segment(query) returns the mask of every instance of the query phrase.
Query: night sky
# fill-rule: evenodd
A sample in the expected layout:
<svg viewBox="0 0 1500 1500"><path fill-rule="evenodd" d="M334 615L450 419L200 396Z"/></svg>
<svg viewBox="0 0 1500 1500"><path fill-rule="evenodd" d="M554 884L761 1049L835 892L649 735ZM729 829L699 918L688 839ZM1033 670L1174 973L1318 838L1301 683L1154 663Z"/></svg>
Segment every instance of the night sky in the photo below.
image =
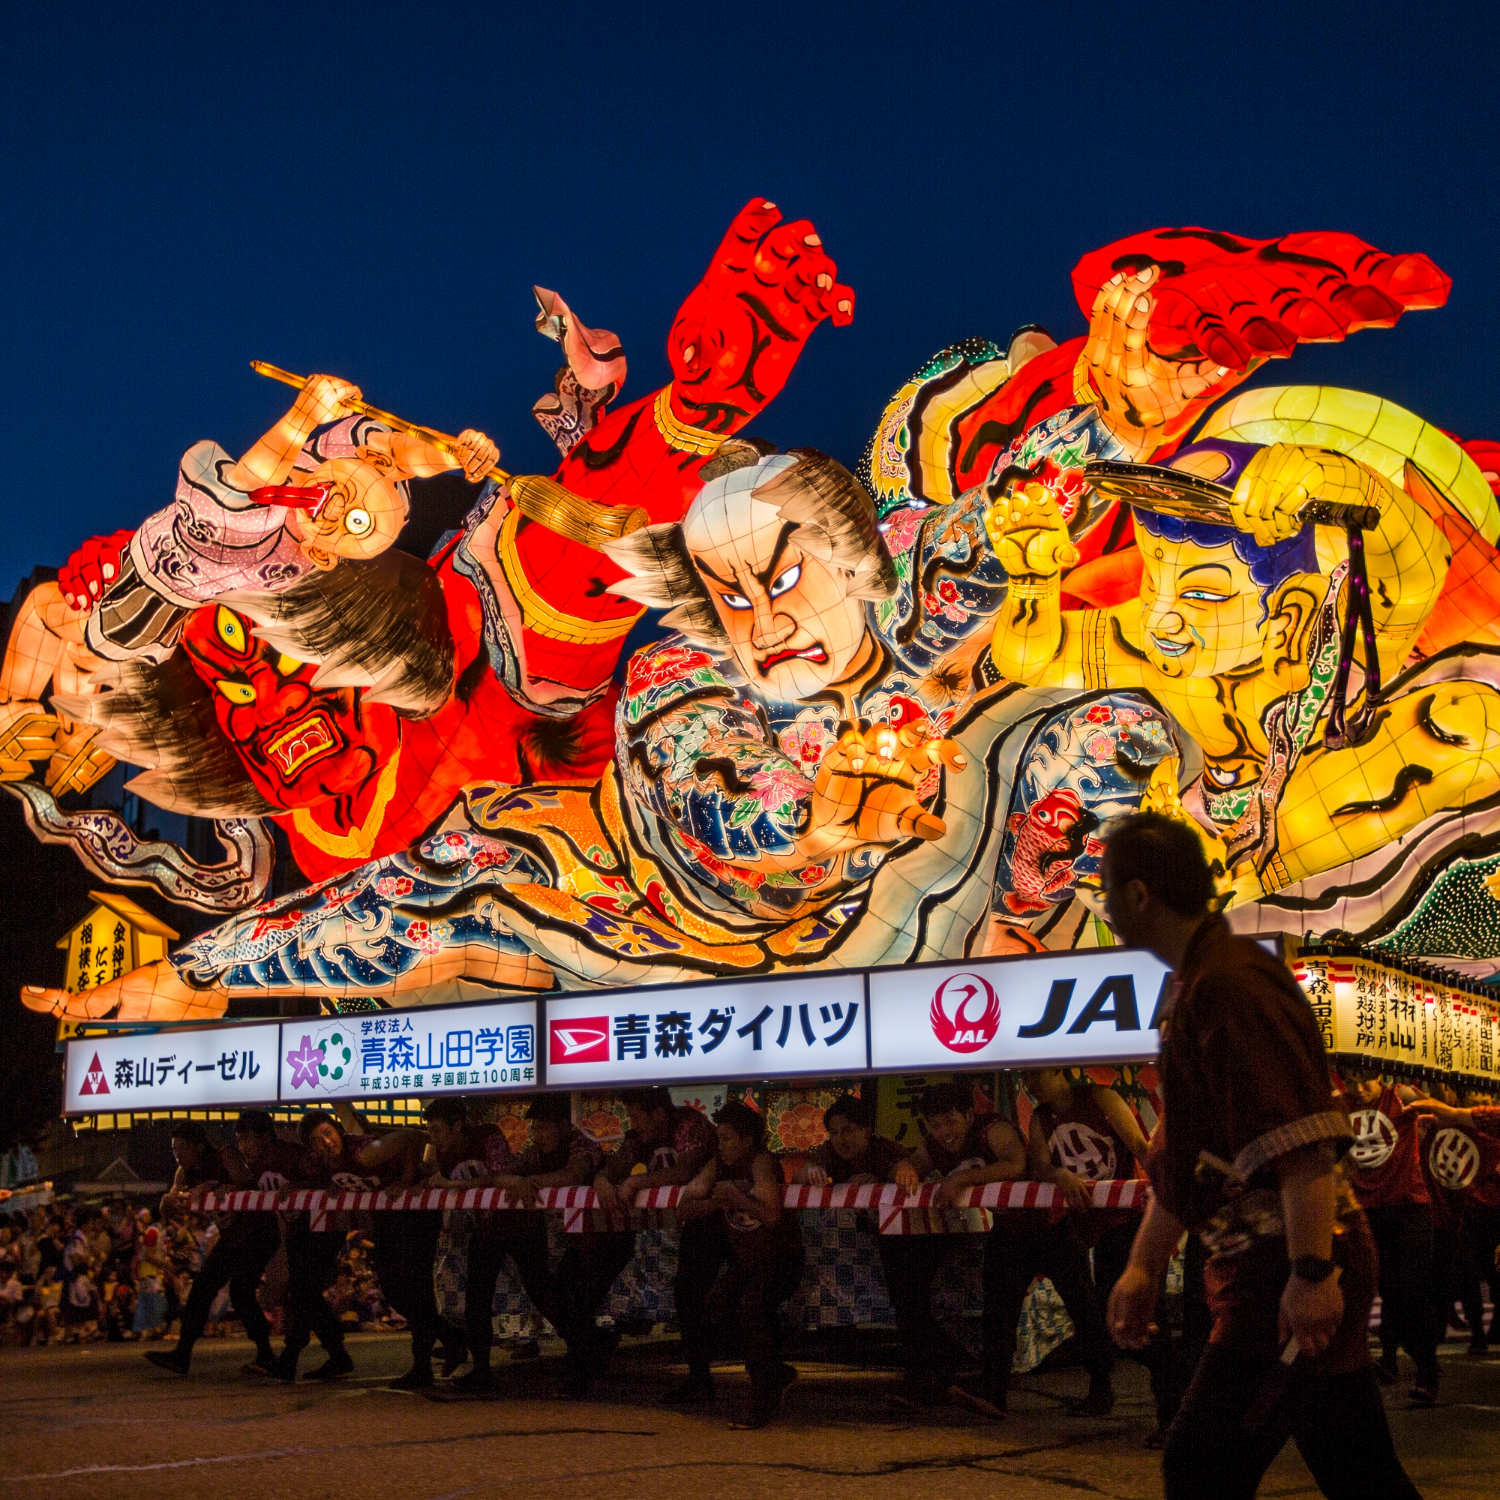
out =
<svg viewBox="0 0 1500 1500"><path fill-rule="evenodd" d="M1196 224L1260 237L1321 227L1349 230L1389 251L1426 250L1455 280L1450 305L1268 367L1258 383L1323 380L1379 391L1462 435L1500 437L1491 369L1500 340L1499 259L1492 244L1497 178L1494 10L1478 5L713 6L47 5L8 8L3 68L2 406L8 434L1 595L36 563L58 564L83 536L134 523L169 500L181 451L209 435L238 452L282 412L291 394L251 374L250 358L353 378L376 403L439 428L484 427L519 471L556 461L528 409L550 386L558 351L533 330L532 283L560 290L585 321L623 336L634 396L666 380L663 337L732 214L754 194L814 221L859 298L854 327L820 330L791 383L754 431L784 445L817 445L853 464L888 394L931 352L970 333L1004 341L1017 325L1039 321L1061 337L1083 330L1067 276L1082 252L1147 226Z"/></svg>

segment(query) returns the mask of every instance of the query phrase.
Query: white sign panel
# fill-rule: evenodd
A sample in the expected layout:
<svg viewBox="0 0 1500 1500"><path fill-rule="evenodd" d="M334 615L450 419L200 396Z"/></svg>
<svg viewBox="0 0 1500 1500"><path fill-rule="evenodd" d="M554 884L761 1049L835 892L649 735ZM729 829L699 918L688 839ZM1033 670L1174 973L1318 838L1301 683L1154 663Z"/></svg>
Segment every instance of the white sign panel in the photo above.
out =
<svg viewBox="0 0 1500 1500"><path fill-rule="evenodd" d="M64 1114L194 1108L220 1108L277 1101L278 1024L228 1025L203 1030L124 1034L69 1041L66 1052Z"/></svg>
<svg viewBox="0 0 1500 1500"><path fill-rule="evenodd" d="M872 1068L883 1071L966 1066L1019 1067L1129 1061L1156 1057L1160 1038L1152 1024L1168 970L1154 956L1141 950L1102 949L1056 955L872 971L869 975Z"/></svg>
<svg viewBox="0 0 1500 1500"><path fill-rule="evenodd" d="M545 1000L547 1084L572 1088L621 1087L743 1077L823 1076L862 1071L867 1067L864 977L854 972L732 984L681 986L620 994L597 992Z"/></svg>
<svg viewBox="0 0 1500 1500"><path fill-rule="evenodd" d="M315 1104L321 1099L372 1098L382 1094L437 1094L539 1087L536 1059L536 1002L529 999L494 1004L410 1009L289 1021L281 1023L280 1101Z"/></svg>

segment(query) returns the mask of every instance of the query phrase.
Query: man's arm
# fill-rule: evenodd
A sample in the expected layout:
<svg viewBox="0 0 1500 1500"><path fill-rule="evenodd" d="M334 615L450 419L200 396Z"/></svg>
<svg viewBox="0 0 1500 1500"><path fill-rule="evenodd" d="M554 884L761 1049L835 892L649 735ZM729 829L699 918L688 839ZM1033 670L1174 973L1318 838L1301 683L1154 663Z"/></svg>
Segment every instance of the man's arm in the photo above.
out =
<svg viewBox="0 0 1500 1500"><path fill-rule="evenodd" d="M413 1127L404 1127L372 1139L356 1152L356 1160L361 1167L376 1170L409 1154L413 1160L419 1162L426 1147L427 1140L426 1131Z"/></svg>
<svg viewBox="0 0 1500 1500"><path fill-rule="evenodd" d="M501 1185L509 1187L514 1186L521 1208L533 1208L536 1204L538 1190L547 1188L581 1186L588 1184L593 1176L593 1158L580 1146L575 1146L562 1167L549 1172L517 1174Z"/></svg>
<svg viewBox="0 0 1500 1500"><path fill-rule="evenodd" d="M180 1165L176 1168L170 1187L159 1202L158 1215L163 1218L174 1217L181 1206L182 1199L188 1189L184 1170Z"/></svg>
<svg viewBox="0 0 1500 1500"><path fill-rule="evenodd" d="M1045 1131L1038 1113L1034 1112L1030 1124L1027 1142L1027 1167L1032 1180L1053 1183L1062 1195L1066 1207L1071 1210L1085 1212L1093 1206L1092 1187L1068 1168L1054 1164L1051 1158Z"/></svg>
<svg viewBox="0 0 1500 1500"><path fill-rule="evenodd" d="M1093 1086L1093 1095L1106 1119L1127 1147L1137 1162L1144 1165L1147 1157L1148 1143L1135 1112L1121 1095L1112 1088Z"/></svg>
<svg viewBox="0 0 1500 1500"><path fill-rule="evenodd" d="M713 1190L713 1200L724 1206L747 1213L766 1226L779 1222L783 1212L783 1195L781 1178L774 1161L767 1153L761 1153L752 1164L752 1190L748 1195L734 1183L727 1181L717 1182Z"/></svg>
<svg viewBox="0 0 1500 1500"><path fill-rule="evenodd" d="M645 1173L633 1173L618 1184L618 1195L627 1206L636 1193L659 1187L684 1185L695 1179L714 1159L715 1148L704 1145L679 1154L678 1160L674 1163Z"/></svg>
<svg viewBox="0 0 1500 1500"><path fill-rule="evenodd" d="M1273 444L1256 453L1238 480L1230 503L1237 528L1250 532L1260 545L1271 545L1295 534L1301 527L1298 512L1313 498L1349 505L1373 505L1381 511L1380 525L1365 534L1364 543L1372 610L1383 676L1398 671L1431 612L1447 575L1452 551L1423 506L1404 489L1344 453L1293 444Z"/></svg>
<svg viewBox="0 0 1500 1500"><path fill-rule="evenodd" d="M311 375L286 415L257 441L225 475L226 483L247 493L257 488L285 483L304 446L317 428L349 414L348 401L362 399L359 388L335 376Z"/></svg>
<svg viewBox="0 0 1500 1500"><path fill-rule="evenodd" d="M1126 1269L1108 1295L1107 1324L1116 1343L1125 1348L1141 1349L1149 1342L1151 1318L1156 1306L1160 1286L1168 1264L1184 1232L1181 1224L1154 1195L1150 1201L1133 1243Z"/></svg>
<svg viewBox="0 0 1500 1500"><path fill-rule="evenodd" d="M905 1192L914 1193L919 1189L921 1182L932 1175L935 1169L924 1140L905 1160L896 1162L891 1170L891 1180Z"/></svg>
<svg viewBox="0 0 1500 1500"><path fill-rule="evenodd" d="M993 1182L1018 1180L1024 1175L1027 1164L1026 1147L1016 1129L1006 1122L996 1121L989 1126L986 1135L988 1145L997 1158L994 1162L978 1167L958 1169L946 1176L934 1191L933 1206L941 1207L951 1203L960 1190Z"/></svg>
<svg viewBox="0 0 1500 1500"><path fill-rule="evenodd" d="M679 1218L688 1219L702 1217L716 1210L718 1205L712 1201L711 1196L717 1181L717 1157L711 1157L683 1186L678 1202L677 1211Z"/></svg>
<svg viewBox="0 0 1500 1500"><path fill-rule="evenodd" d="M1295 1264L1299 1257L1331 1258L1336 1212L1336 1199L1332 1149L1324 1142L1280 1156L1275 1164L1279 1179L1289 1259ZM1314 1357L1327 1347L1340 1323L1345 1308L1337 1276L1331 1275L1318 1282L1306 1281L1293 1270L1280 1301L1282 1333L1297 1340L1301 1352Z"/></svg>

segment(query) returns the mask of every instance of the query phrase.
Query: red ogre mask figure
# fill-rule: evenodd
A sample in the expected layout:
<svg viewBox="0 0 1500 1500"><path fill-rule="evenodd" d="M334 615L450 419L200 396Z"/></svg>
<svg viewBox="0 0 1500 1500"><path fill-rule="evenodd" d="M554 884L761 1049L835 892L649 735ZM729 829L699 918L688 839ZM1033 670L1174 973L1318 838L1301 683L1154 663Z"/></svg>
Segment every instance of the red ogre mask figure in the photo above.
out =
<svg viewBox="0 0 1500 1500"><path fill-rule="evenodd" d="M318 690L311 685L317 667L292 659L252 635L253 622L221 605L210 605L193 612L181 642L198 676L211 688L218 725L238 753L253 784L270 803L284 809L307 807L341 796L356 795L397 749L401 731L394 711L385 705L364 705L358 689Z"/></svg>

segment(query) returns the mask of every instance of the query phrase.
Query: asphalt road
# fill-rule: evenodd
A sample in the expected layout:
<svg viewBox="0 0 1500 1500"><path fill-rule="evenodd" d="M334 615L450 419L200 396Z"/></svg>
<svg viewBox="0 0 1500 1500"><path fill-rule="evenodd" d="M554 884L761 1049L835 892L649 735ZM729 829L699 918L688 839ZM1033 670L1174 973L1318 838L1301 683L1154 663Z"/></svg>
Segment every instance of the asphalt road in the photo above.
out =
<svg viewBox="0 0 1500 1500"><path fill-rule="evenodd" d="M801 1359L779 1423L759 1432L732 1431L728 1419L745 1389L742 1369L723 1366L717 1407L684 1414L655 1404L674 1378L675 1341L626 1342L612 1369L604 1399L577 1403L556 1398L557 1360L499 1366L501 1396L487 1401L441 1402L384 1389L382 1382L405 1368L405 1341L392 1335L351 1339L357 1377L341 1384L282 1386L238 1374L250 1346L219 1339L201 1344L191 1380L181 1380L147 1367L136 1344L0 1351L0 1485L6 1495L50 1500L209 1497L213 1500L457 1500L461 1497L681 1500L808 1496L829 1500L894 1500L964 1491L1027 1500L1078 1494L1143 1500L1160 1494L1156 1455L1142 1446L1153 1423L1143 1371L1122 1363L1119 1408L1111 1419L1087 1420L1066 1416L1067 1401L1082 1394L1086 1378L1076 1370L1025 1378L1003 1423L954 1407L915 1416L891 1405L895 1371ZM1469 1362L1456 1342L1447 1348L1443 1405L1432 1411L1407 1411L1399 1392L1387 1393L1398 1448L1427 1500L1500 1495L1500 1363ZM1288 1448L1261 1489L1264 1496L1291 1497L1317 1494L1298 1457Z"/></svg>

